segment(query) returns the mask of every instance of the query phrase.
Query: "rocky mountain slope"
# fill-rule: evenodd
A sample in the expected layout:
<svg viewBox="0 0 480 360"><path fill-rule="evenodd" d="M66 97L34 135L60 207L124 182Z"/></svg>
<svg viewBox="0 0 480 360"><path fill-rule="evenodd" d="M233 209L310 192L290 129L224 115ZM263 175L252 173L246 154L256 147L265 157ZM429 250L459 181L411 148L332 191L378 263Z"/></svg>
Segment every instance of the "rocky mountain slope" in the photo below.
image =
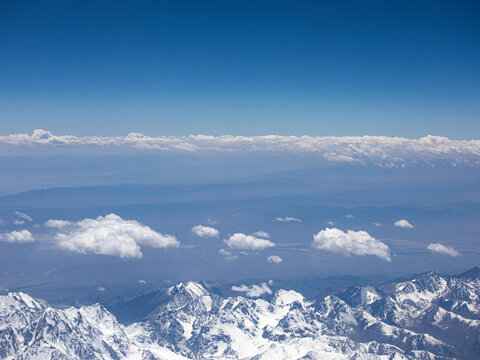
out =
<svg viewBox="0 0 480 360"><path fill-rule="evenodd" d="M442 276L432 272L418 275L408 280L387 283L377 288L370 286L357 286L311 302L295 291L280 290L264 298L253 298L245 296L222 297L203 284L193 282L181 283L157 293L141 305L154 309L140 321L126 325L119 323L113 315L100 305L85 306L78 308L54 308L23 293L11 293L0 297L0 358L9 359L204 359L478 359L480 355L480 270L476 268L458 276Z"/></svg>

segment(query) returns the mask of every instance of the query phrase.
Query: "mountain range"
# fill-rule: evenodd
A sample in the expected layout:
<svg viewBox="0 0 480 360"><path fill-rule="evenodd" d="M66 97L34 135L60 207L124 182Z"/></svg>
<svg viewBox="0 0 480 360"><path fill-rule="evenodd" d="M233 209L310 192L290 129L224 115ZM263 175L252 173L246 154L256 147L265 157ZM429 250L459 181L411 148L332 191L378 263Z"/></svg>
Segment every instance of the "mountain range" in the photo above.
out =
<svg viewBox="0 0 480 360"><path fill-rule="evenodd" d="M119 318L131 318L129 322L119 322L114 314L99 304L77 307L51 307L44 301L20 292L0 296L0 359L131 359L154 360L173 359L420 359L480 359L480 269L476 267L460 275L450 276L429 272L374 287L370 285L349 287L318 299L308 299L296 291L279 289L273 292L269 283L233 287L227 296L210 283L183 282L159 291L125 300L111 308Z"/></svg>

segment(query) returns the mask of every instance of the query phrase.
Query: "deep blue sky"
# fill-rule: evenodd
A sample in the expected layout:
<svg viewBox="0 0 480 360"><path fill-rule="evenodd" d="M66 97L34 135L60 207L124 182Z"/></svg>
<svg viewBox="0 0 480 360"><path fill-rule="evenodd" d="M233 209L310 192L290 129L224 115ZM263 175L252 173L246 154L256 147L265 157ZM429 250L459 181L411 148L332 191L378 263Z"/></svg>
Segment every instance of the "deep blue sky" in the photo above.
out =
<svg viewBox="0 0 480 360"><path fill-rule="evenodd" d="M358 135L366 134L416 137L431 134L460 138L478 138L480 134L480 3L475 1L220 1L1 1L0 6L0 134L28 132L37 127L60 133L118 135L136 131L152 135L184 135L193 133L257 135L261 134Z"/></svg>

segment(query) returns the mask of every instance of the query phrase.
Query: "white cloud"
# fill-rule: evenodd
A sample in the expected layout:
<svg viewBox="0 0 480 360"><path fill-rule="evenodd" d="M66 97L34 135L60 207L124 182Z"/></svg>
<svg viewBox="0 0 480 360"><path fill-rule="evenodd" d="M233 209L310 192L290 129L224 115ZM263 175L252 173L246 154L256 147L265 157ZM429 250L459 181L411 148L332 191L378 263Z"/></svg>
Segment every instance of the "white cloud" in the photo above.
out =
<svg viewBox="0 0 480 360"><path fill-rule="evenodd" d="M374 222L373 225L377 227L380 227L381 225L382 224L378 222Z"/></svg>
<svg viewBox="0 0 480 360"><path fill-rule="evenodd" d="M208 225L217 225L218 223L219 222L211 218L207 218L206 222L207 222Z"/></svg>
<svg viewBox="0 0 480 360"><path fill-rule="evenodd" d="M253 234L253 235L257 237L269 239L267 238L270 238L270 236L267 232L263 231L258 231Z"/></svg>
<svg viewBox="0 0 480 360"><path fill-rule="evenodd" d="M313 236L314 240L311 245L317 249L331 252L348 256L353 255L363 256L368 255L373 255L378 257L387 261L391 261L390 249L387 245L373 237L365 231L358 231L348 230L345 232L336 228L326 228Z"/></svg>
<svg viewBox="0 0 480 360"><path fill-rule="evenodd" d="M237 254L233 254L231 251L224 249L220 249L219 252L219 254L225 257L225 259L229 261L234 260L238 258L238 256Z"/></svg>
<svg viewBox="0 0 480 360"><path fill-rule="evenodd" d="M414 228L414 226L406 220L404 219L403 219L396 221L394 224L394 226L398 227L407 228Z"/></svg>
<svg viewBox="0 0 480 360"><path fill-rule="evenodd" d="M268 262L271 263L279 264L279 263L283 262L283 259L281 257L274 255L270 255L272 256L268 256L267 259Z"/></svg>
<svg viewBox="0 0 480 360"><path fill-rule="evenodd" d="M72 222L65 220L60 220L52 219L45 222L45 226L52 228L59 228L59 229L72 225Z"/></svg>
<svg viewBox="0 0 480 360"><path fill-rule="evenodd" d="M19 220L17 219L13 221L13 224L16 225L22 225L26 222L23 220Z"/></svg>
<svg viewBox="0 0 480 360"><path fill-rule="evenodd" d="M332 221L328 221L327 224L331 226L335 225L334 224L334 222Z"/></svg>
<svg viewBox="0 0 480 360"><path fill-rule="evenodd" d="M350 214L348 214L344 217L349 218L354 218L354 215Z"/></svg>
<svg viewBox="0 0 480 360"><path fill-rule="evenodd" d="M14 212L14 213L18 218L29 221L30 222L34 221L33 220L30 216L25 213L17 211Z"/></svg>
<svg viewBox="0 0 480 360"><path fill-rule="evenodd" d="M55 236L58 246L66 250L82 253L90 253L117 256L124 258L142 258L141 246L145 246L157 248L175 247L179 245L177 239L172 235L158 233L147 226L141 224L134 220L125 220L114 214L110 214L104 217L100 216L95 219L86 219L68 224L62 221L47 221L50 227L54 227L60 230Z"/></svg>
<svg viewBox="0 0 480 360"><path fill-rule="evenodd" d="M104 292L106 291L105 287L99 286L97 287L97 291Z"/></svg>
<svg viewBox="0 0 480 360"><path fill-rule="evenodd" d="M58 135L37 128L32 134L14 134L0 136L0 147L14 150L21 154L34 154L44 149L44 153L86 153L92 146L97 152L104 151L110 153L119 152L132 151L153 152L157 153L169 151L188 152L212 151L217 152L253 152L315 154L328 161L365 163L371 162L387 166L401 166L408 162L422 161L426 163L436 160L447 160L453 163L477 163L480 155L480 140L453 140L443 137L429 135L419 139L379 136L347 136L343 137L323 136L281 136L277 135L255 136L234 136L230 135L214 136L207 135L173 136L148 136L138 133L131 133L125 136L112 136L108 137L94 136Z"/></svg>
<svg viewBox="0 0 480 360"><path fill-rule="evenodd" d="M138 283L144 285L147 283L145 280L138 280Z"/></svg>
<svg viewBox="0 0 480 360"><path fill-rule="evenodd" d="M259 285L254 285L248 286L243 284L239 286L232 286L231 290L238 292L245 292L246 296L251 297L257 297L261 296L265 294L272 294L272 291L265 282L264 282Z"/></svg>
<svg viewBox="0 0 480 360"><path fill-rule="evenodd" d="M219 232L216 228L200 225L198 225L191 228L192 233L199 237L209 238L216 238L219 236Z"/></svg>
<svg viewBox="0 0 480 360"><path fill-rule="evenodd" d="M448 247L440 243L430 243L427 247L430 251L438 253L445 254L450 256L455 257L459 255L459 252L452 247Z"/></svg>
<svg viewBox="0 0 480 360"><path fill-rule="evenodd" d="M302 222L302 220L298 218L292 217L278 217L273 221L280 222Z"/></svg>
<svg viewBox="0 0 480 360"><path fill-rule="evenodd" d="M275 244L269 240L256 237L251 235L247 235L242 233L236 233L228 238L230 239L224 241L230 248L246 250L260 250L276 246Z"/></svg>
<svg viewBox="0 0 480 360"><path fill-rule="evenodd" d="M13 231L8 233L2 234L0 234L0 241L5 241L11 243L31 243L35 242L35 240L32 235L30 231L26 230L22 230L18 231Z"/></svg>

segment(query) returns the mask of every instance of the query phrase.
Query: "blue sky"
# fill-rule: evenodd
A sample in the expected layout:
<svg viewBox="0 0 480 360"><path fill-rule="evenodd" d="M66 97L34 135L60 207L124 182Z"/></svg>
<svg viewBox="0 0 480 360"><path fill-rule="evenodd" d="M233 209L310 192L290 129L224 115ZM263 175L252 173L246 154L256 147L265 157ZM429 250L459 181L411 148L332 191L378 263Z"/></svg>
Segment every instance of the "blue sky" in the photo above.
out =
<svg viewBox="0 0 480 360"><path fill-rule="evenodd" d="M31 2L2 2L0 10L0 133L30 132L35 128L79 135L122 135L135 130L150 135L223 134L246 135L276 134L291 135L379 135L419 137L429 134L471 139L479 137L480 51L479 4L473 1L342 1L338 2L248 1L138 1Z"/></svg>
<svg viewBox="0 0 480 360"><path fill-rule="evenodd" d="M139 278L153 287L185 279L235 281L240 279L349 274L387 274L395 276L431 270L456 274L478 264L480 211L480 101L480 4L464 1L207 1L61 1L1 2L0 10L0 286L63 296L85 293L90 288L118 286L122 291L138 291ZM218 236L202 237L192 231L199 225L214 227ZM281 262L268 261L271 256L281 257Z"/></svg>

